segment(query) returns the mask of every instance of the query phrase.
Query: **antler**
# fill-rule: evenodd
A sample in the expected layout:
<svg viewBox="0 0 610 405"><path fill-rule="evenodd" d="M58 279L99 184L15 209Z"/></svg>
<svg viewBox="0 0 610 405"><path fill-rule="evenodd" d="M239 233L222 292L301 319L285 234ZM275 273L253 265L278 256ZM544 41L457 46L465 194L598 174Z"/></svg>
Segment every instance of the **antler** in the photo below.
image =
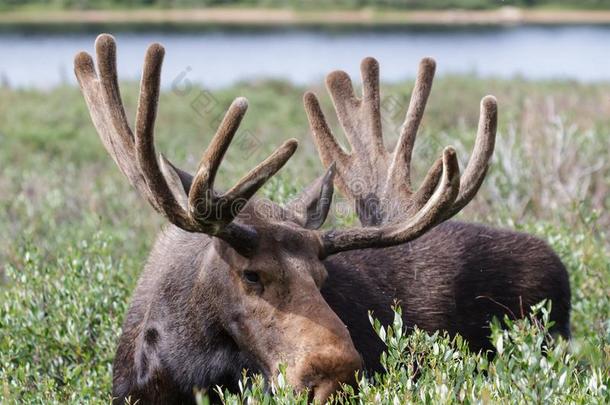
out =
<svg viewBox="0 0 610 405"><path fill-rule="evenodd" d="M243 252L250 252L256 244L256 232L248 227L232 222L251 196L283 166L296 150L297 140L288 140L269 157L253 169L226 193L217 193L213 187L216 174L227 149L247 109L247 100L239 97L231 104L212 141L204 153L194 178L188 174L176 168L162 156L157 160L154 143L154 126L159 96L161 67L164 55L164 48L158 44L151 45L146 52L136 119L135 134L130 129L122 103L117 79L115 42L112 36L104 34L98 37L95 43L99 76L96 72L92 57L83 51L75 56L75 72L95 127L108 152L130 182L153 207L175 225L189 232L201 232L222 238Z"/></svg>
<svg viewBox="0 0 610 405"><path fill-rule="evenodd" d="M378 227L355 228L337 231L333 230L322 233L321 237L323 245L323 255L330 255L343 251L366 248L378 248L398 245L415 239L443 220L443 215L455 202L460 188L459 169L455 151L449 147L443 151L441 159L441 177L434 182L439 185L429 198L415 213L407 219L395 224Z"/></svg>
<svg viewBox="0 0 610 405"><path fill-rule="evenodd" d="M344 71L336 71L328 75L326 82L340 123L343 128L353 152L349 154L338 144L329 127L315 95L309 91L304 97L304 103L317 149L324 165L337 164L337 185L346 196L354 201L360 221L364 226L373 226L395 222L403 218L417 218L420 210L432 200L434 190L442 176L447 177L445 160L448 150L430 168L422 184L416 192L412 188L410 170L411 158L417 132L431 88L436 64L432 58L424 58L420 63L419 70L404 123L401 128L399 140L393 152L389 152L384 146L381 125L378 62L372 58L365 58L361 64L363 91L362 100L355 97L350 77ZM433 222L438 223L451 217L461 210L476 194L485 176L494 147L497 116L496 99L492 96L487 96L481 100L481 110L477 136L473 153L464 173L458 193L454 201L436 214Z"/></svg>

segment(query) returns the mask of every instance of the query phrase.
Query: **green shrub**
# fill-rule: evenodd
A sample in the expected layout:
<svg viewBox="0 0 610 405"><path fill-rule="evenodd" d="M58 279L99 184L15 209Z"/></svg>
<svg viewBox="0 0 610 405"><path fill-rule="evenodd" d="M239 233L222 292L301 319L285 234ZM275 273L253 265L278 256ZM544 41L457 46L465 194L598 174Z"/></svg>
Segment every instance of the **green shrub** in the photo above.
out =
<svg viewBox="0 0 610 405"><path fill-rule="evenodd" d="M447 77L436 80L416 146L416 170L421 175L446 143L455 144L463 163L470 153L478 116L478 103L483 94L496 94L500 107L499 135L493 164L483 188L459 218L523 230L547 239L568 268L572 290L572 341L555 345L547 352L544 345L544 308L540 308L543 324L527 321L511 323L508 332L492 326L490 332L501 353L490 362L484 354L469 353L463 341L438 334L431 336L417 330L406 336L398 320L392 325L375 325L390 344L384 360L389 373L360 379L359 393L348 390L335 399L340 403L359 403L396 398L398 402L537 403L609 403L610 378L610 245L606 230L610 224L610 114L610 85L602 83L534 82L519 80L481 80L471 77ZM0 359L0 403L109 403L112 360L129 298L154 236L163 222L131 189L97 140L78 89L66 87L41 92L0 88ZM215 129L209 124L237 94L250 98L250 109L241 126L258 141L252 150L230 149L218 177L225 186L239 177L287 137L301 140L299 151L262 193L279 201L286 201L322 172L309 132L300 100L304 89L276 81L241 85L213 93L218 105L202 116L191 107L200 88L185 93L163 92L157 123L158 148L187 169L192 169ZM297 400L288 386L278 381L273 399L263 392L260 380L244 386L242 395L225 395L227 402L291 403ZM383 87L383 96L395 97L399 106L407 107L411 82ZM394 141L403 111L385 111L384 127L389 145ZM122 91L129 118L135 112L135 86L127 84ZM329 226L352 224L354 217L335 218ZM329 98L321 97L324 110L332 111ZM336 134L342 133L331 120Z"/></svg>
<svg viewBox="0 0 610 405"><path fill-rule="evenodd" d="M491 361L486 353L470 353L465 341L458 336L452 339L445 334L437 333L430 335L417 328L407 333L403 324L400 306L396 307L393 325L384 326L371 316L371 323L378 335L388 347L381 360L385 373L369 377L360 376L357 389L345 385L344 391L335 395L331 402L341 404L387 403L392 404L417 403L543 403L554 404L577 403L581 404L606 403L610 397L610 370L608 366L584 366L571 352L568 342L563 340L555 341L548 335L550 306L542 303L533 308L530 318L515 321L505 318L503 329L497 320L491 324L490 333L496 352ZM217 389L226 404L260 403L265 404L307 404L307 396L303 393L296 395L285 383L285 374L281 372L267 392L261 376L243 378L238 395ZM607 349L610 342L606 341L598 350ZM200 395L199 404L205 403L205 397Z"/></svg>

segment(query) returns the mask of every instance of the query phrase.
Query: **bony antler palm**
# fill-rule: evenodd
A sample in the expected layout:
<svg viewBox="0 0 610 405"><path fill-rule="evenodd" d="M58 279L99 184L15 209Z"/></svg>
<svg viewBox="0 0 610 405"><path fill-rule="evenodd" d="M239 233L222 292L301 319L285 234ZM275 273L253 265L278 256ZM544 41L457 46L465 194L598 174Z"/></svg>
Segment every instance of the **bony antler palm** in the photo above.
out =
<svg viewBox="0 0 610 405"><path fill-rule="evenodd" d="M435 70L435 61L425 57L421 62L404 123L401 128L399 139L394 151L388 151L383 143L379 83L379 66L376 60L370 57L364 59L361 64L363 90L361 99L355 97L350 77L344 71L334 71L327 76L326 83L334 105L339 122L345 133L352 149L351 153L347 152L338 144L329 127L315 95L309 91L304 97L304 103L316 145L324 165L328 166L335 161L337 165L337 185L346 196L354 201L359 219L363 225L381 225L416 216L429 200L441 177L443 162L448 154L453 155L453 148L447 147L440 158L432 165L420 187L414 192L411 181L411 161L416 136L431 88ZM482 99L478 132L473 153L462 178L458 195L437 219L441 221L449 218L461 210L476 194L485 176L494 146L497 118L497 106L494 96L488 96Z"/></svg>

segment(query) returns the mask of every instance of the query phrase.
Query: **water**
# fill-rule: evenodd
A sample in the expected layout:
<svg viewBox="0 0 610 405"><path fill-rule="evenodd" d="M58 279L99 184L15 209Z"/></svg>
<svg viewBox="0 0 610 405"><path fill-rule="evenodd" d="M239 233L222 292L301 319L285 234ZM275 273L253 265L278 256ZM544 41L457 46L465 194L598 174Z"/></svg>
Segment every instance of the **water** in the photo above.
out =
<svg viewBox="0 0 610 405"><path fill-rule="evenodd" d="M180 33L162 32L117 33L119 74L122 79L139 79L144 50L149 43L157 41L165 45L167 51L162 80L166 87L177 80L183 79L201 83L210 88L226 86L240 80L266 78L286 79L299 84L320 82L326 73L334 69L343 69L354 75L358 74L359 61L366 56L374 56L381 62L382 80L391 82L413 77L419 58L432 55L437 61L439 75L455 73L474 73L481 76L510 77L520 75L529 78L565 78L585 81L610 80L610 26L565 26L561 27L506 27L475 29L363 30L324 32L310 30L236 31L213 31ZM0 76L12 86L46 88L62 83L75 83L72 71L73 55L80 50L93 51L94 34L25 34L0 32Z"/></svg>

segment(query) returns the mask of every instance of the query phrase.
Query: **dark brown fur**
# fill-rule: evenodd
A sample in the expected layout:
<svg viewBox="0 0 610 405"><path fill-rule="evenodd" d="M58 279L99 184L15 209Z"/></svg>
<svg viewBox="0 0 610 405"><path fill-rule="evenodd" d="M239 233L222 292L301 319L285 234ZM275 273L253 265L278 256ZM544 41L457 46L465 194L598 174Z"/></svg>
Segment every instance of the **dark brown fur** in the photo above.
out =
<svg viewBox="0 0 610 405"><path fill-rule="evenodd" d="M528 314L530 306L545 299L552 300L552 318L555 322L554 330L567 339L570 335L569 323L570 295L568 275L561 261L545 242L526 234L457 222L445 222L418 239L404 245L378 250L367 249L339 254L324 261L330 277L321 291L331 307L348 327L355 345L362 355L367 370L379 370L379 356L383 347L369 323L366 312L371 309L377 317L388 324L392 318L391 305L396 298L403 309L403 317L406 327L416 326L430 332L440 330L462 335L469 343L472 350L492 350L489 338L489 321L495 316L502 320L504 315L520 317Z"/></svg>
<svg viewBox="0 0 610 405"><path fill-rule="evenodd" d="M332 309L347 326L355 346L362 356L366 371L380 371L379 356L384 347L369 324L368 311L387 324L393 315L389 306L397 299L403 309L403 318L407 327L417 326L431 332L442 330L465 337L473 350L491 350L488 325L491 317L520 316L528 311L530 306L544 299L552 300L555 331L567 338L569 334L570 293L567 272L559 259L544 242L529 235L458 222L445 222L415 241L396 247L343 252L323 261L329 275L321 288L322 294ZM200 285L197 280L198 273L213 271L204 267L204 255L212 240L204 235L190 234L170 226L158 239L137 288L125 321L114 365L114 395L121 398L130 394L146 403L191 403L193 387L209 388L219 384L235 390L243 368L261 372L255 360L235 343L224 328L216 304L222 297L214 284ZM169 322L153 344L144 342L142 330L157 322ZM137 385L143 362L148 364L148 372L156 365L154 377L144 386ZM152 312L158 320L144 319ZM141 346L149 347L145 356Z"/></svg>

